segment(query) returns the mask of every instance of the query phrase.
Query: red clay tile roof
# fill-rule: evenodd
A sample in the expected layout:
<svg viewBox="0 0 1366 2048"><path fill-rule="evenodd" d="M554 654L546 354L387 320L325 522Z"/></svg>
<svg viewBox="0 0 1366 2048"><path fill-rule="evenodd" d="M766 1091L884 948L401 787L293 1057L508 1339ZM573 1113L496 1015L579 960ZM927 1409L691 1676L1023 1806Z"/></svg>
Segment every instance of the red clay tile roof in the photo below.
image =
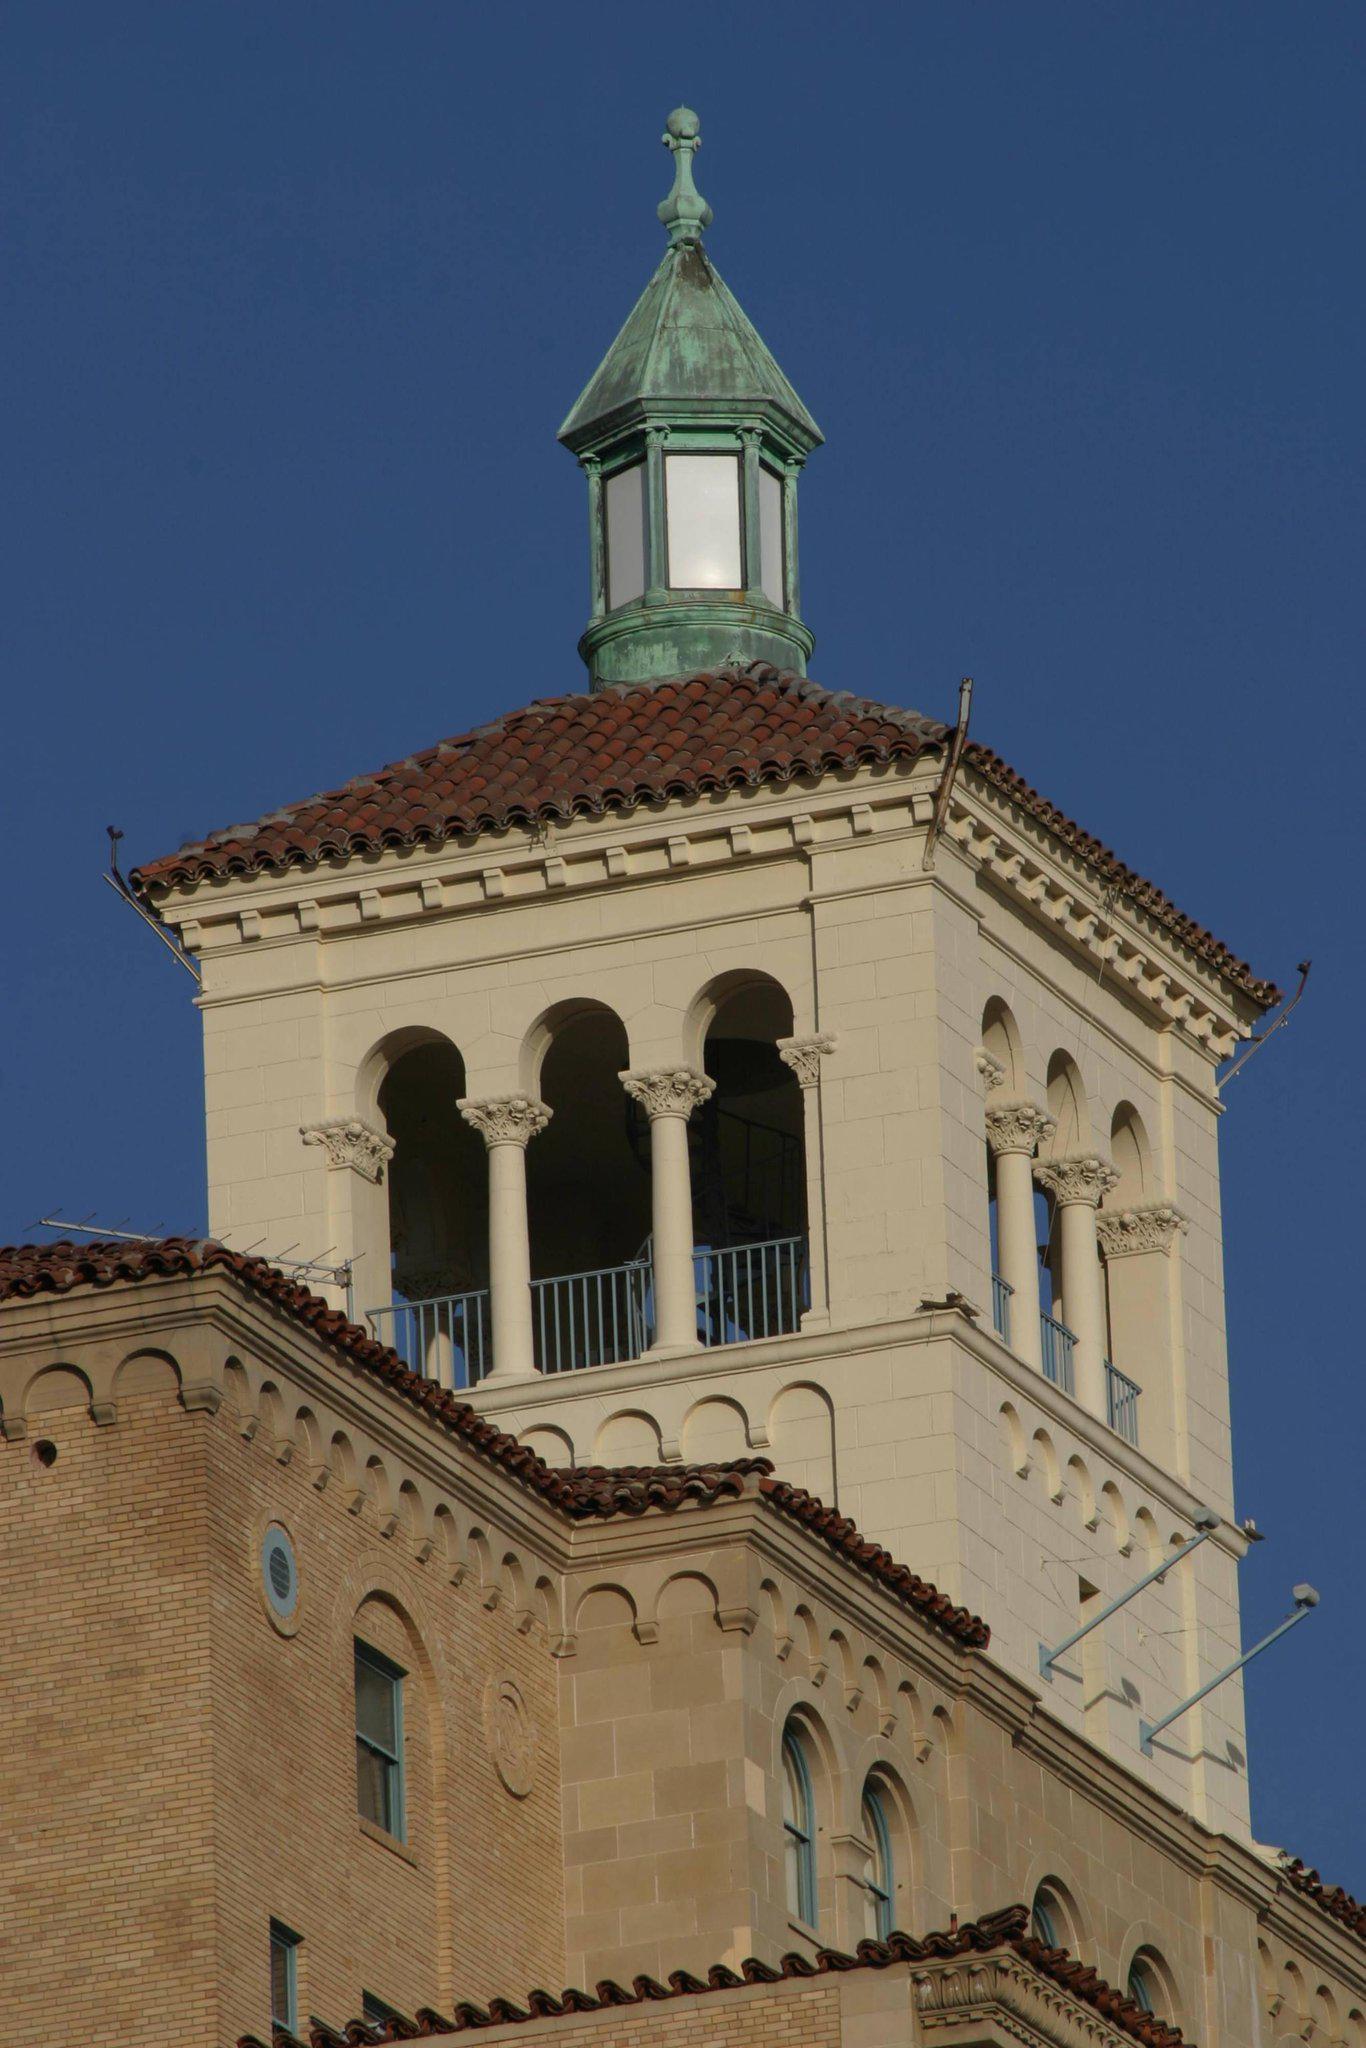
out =
<svg viewBox="0 0 1366 2048"><path fill-rule="evenodd" d="M941 751L949 728L915 713L824 687L757 661L747 667L544 699L391 765L245 825L229 827L133 870L131 881L144 896L213 877L304 867L380 850L428 845L503 827L632 809L646 803L806 778ZM1098 841L1044 799L989 749L968 741L964 762L1087 862L1099 876L1263 1007L1279 1001L1281 993Z"/></svg>
<svg viewBox="0 0 1366 2048"><path fill-rule="evenodd" d="M629 1991L611 1979L598 1982L593 1995L571 1986L557 1997L539 1988L528 1993L522 2005L497 1997L485 2007L462 2002L449 2017L423 2006L414 2017L372 2026L354 2019L337 2031L316 2020L310 2026L306 2048L351 2048L410 2039L432 2039L467 2031L646 2004L726 1990L927 1961L1009 1949L1070 1994L1099 2012L1112 2028L1148 2048L1186 2048L1181 2031L1148 2013L1062 1949L1050 1949L1028 1935L1029 1911L1021 1904L919 1939L895 1931L884 1941L861 1941L853 1954L821 1948L812 1960L795 1952L784 1955L776 1968L749 1957L737 1972L717 1963L703 1980L683 1970L670 1973L666 1984L645 1975L634 1978ZM278 2027L272 2034L271 2048L305 2048L294 2035ZM254 2035L240 2036L236 2048L266 2048Z"/></svg>
<svg viewBox="0 0 1366 2048"><path fill-rule="evenodd" d="M1301 1859L1287 1855L1282 1857L1280 1865L1281 1873L1288 1883L1359 1937L1366 1939L1366 1906L1340 1886L1325 1886L1316 1870L1305 1865Z"/></svg>
<svg viewBox="0 0 1366 2048"><path fill-rule="evenodd" d="M448 1389L411 1372L397 1353L264 1260L230 1250L216 1241L173 1237L159 1240L24 1245L0 1248L0 1302L161 1277L181 1279L219 1270L308 1326L317 1337L378 1378L475 1452L574 1520L601 1519L742 1497L751 1478L764 1505L805 1527L851 1565L882 1584L893 1597L966 1648L985 1648L991 1636L987 1625L860 1534L855 1525L801 1489L775 1477L771 1461L756 1457L706 1465L555 1469Z"/></svg>

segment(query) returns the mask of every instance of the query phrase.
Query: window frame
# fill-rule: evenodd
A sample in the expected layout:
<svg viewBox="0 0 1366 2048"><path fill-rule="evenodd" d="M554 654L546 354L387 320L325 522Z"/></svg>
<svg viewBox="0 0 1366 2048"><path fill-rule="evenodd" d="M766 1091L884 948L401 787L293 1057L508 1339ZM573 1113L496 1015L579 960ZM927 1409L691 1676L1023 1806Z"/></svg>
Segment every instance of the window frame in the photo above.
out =
<svg viewBox="0 0 1366 2048"><path fill-rule="evenodd" d="M786 1901L790 1916L815 1932L820 1924L815 1859L816 1810L810 1769L799 1730L790 1722L784 1729L781 1742L783 1777L782 1823L783 1828ZM787 1851L795 1845L796 1899L792 1898L786 1883ZM789 1791L795 1786L798 1813L789 1815Z"/></svg>
<svg viewBox="0 0 1366 2048"><path fill-rule="evenodd" d="M894 1930L895 1922L894 1904L896 1879L892 1835L886 1809L886 1792L875 1776L865 1781L861 1802L861 1812L873 1841L873 1857L864 1884L874 1903L875 1939L885 1942Z"/></svg>
<svg viewBox="0 0 1366 2048"><path fill-rule="evenodd" d="M357 1758L357 1809L360 1819L400 1843L406 1843L406 1790L404 1766L404 1682L408 1672L372 1645L355 1636L353 1672L355 1739ZM393 1709L393 1752L361 1730L358 1672L362 1664L390 1684ZM378 1820L361 1806L362 1777L359 1766L361 1750L383 1762L384 1807L387 1818Z"/></svg>
<svg viewBox="0 0 1366 2048"><path fill-rule="evenodd" d="M298 2028L298 1951L302 1944L302 1937L272 1915L269 1921L270 1991L269 1999L271 2028L281 2027L293 2034ZM276 2011L275 1959L278 1953L284 1958L287 2013L282 2015Z"/></svg>
<svg viewBox="0 0 1366 2048"><path fill-rule="evenodd" d="M365 2023L370 2026L383 2025L392 2020L400 2019L404 2017L393 2005L373 1992L362 1989L362 2017Z"/></svg>

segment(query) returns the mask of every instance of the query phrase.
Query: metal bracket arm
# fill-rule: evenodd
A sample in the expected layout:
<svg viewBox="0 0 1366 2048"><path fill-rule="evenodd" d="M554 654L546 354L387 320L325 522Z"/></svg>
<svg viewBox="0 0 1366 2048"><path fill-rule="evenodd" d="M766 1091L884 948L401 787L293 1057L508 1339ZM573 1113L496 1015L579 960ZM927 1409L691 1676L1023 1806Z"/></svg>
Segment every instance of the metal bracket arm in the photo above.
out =
<svg viewBox="0 0 1366 2048"><path fill-rule="evenodd" d="M1242 1668L1307 1615L1320 1599L1313 1586L1304 1585L1294 1588L1295 1610L1265 1637L1154 1724L1139 1720L1139 1749L1145 1757L1152 1757L1155 1737Z"/></svg>
<svg viewBox="0 0 1366 2048"><path fill-rule="evenodd" d="M1099 1626L1149 1585L1164 1578L1167 1572L1217 1531L1220 1526L1220 1518L1207 1509L1195 1516L1197 1528L1200 1532L1110 1603L1099 1613L1054 1648L1039 1643L1039 1669L1044 1681L1051 1683L1053 1664L1095 1628Z"/></svg>

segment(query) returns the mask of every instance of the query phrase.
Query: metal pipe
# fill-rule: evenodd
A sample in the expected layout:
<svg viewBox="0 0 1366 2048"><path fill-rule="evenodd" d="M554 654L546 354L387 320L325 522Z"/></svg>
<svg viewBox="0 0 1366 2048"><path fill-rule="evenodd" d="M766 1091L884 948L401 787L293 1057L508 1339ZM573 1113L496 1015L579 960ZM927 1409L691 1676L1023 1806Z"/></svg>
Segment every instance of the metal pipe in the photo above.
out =
<svg viewBox="0 0 1366 2048"><path fill-rule="evenodd" d="M1138 1729L1140 1750L1147 1758L1152 1756L1154 1738L1177 1719L1247 1664L1303 1618L1319 1603L1319 1595L1312 1586L1305 1584L1293 1588L1294 1611L1264 1638L1154 1724L1140 1720Z"/></svg>
<svg viewBox="0 0 1366 2048"><path fill-rule="evenodd" d="M1052 1666L1057 1660L1149 1585L1164 1578L1167 1572L1214 1534L1221 1525L1220 1518L1208 1510L1201 1510L1194 1519L1199 1533L1109 1604L1098 1614L1051 1650L1044 1643L1039 1643L1039 1666L1041 1675L1047 1682L1052 1683Z"/></svg>

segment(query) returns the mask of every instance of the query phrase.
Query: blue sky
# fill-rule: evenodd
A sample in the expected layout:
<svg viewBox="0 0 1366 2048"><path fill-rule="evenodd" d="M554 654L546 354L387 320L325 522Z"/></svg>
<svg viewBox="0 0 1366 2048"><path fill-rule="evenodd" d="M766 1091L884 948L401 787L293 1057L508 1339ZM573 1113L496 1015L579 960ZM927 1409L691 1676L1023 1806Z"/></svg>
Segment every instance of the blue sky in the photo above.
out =
<svg viewBox="0 0 1366 2048"><path fill-rule="evenodd" d="M703 113L699 184L717 212L708 247L828 435L802 486L803 594L821 681L951 717L960 673L976 677L975 733L1275 979L1313 955L1311 990L1290 1028L1233 1084L1222 1132L1239 1504L1269 1535L1243 1566L1245 1640L1269 1628L1308 1578L1324 1606L1249 1674L1255 1825L1366 1894L1358 1725L1366 1668L1361 1588L1362 1344L1352 1277L1362 1259L1361 859L1363 14L1338 6L1049 4L509 6L10 0L0 30L8 479L2 577L7 773L3 1239L50 1209L171 1229L204 1227L198 1028L188 980L100 883L106 822L122 825L129 862L365 770L532 697L577 687L587 584L581 479L553 433L658 258L663 115L682 99Z"/></svg>

